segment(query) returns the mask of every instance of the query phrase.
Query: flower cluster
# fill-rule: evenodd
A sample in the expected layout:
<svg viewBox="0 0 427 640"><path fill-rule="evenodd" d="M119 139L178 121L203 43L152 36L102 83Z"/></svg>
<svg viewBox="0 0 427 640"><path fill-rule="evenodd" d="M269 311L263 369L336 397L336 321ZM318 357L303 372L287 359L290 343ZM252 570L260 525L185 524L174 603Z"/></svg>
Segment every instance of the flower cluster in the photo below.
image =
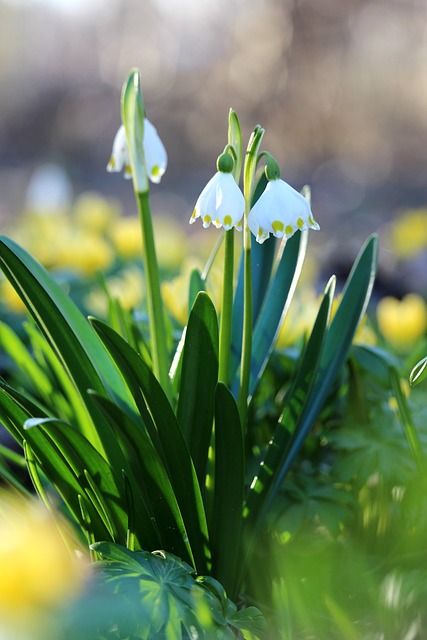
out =
<svg viewBox="0 0 427 640"><path fill-rule="evenodd" d="M262 243L272 235L278 238L289 238L297 231L320 228L312 213L309 201L302 195L281 179L277 164L270 154L264 152L259 155L257 162L264 156L268 157L265 173L268 181L264 192L248 212L247 223L257 242ZM241 230L243 217L245 212L245 197L240 189L233 173L236 156L236 152L232 145L228 145L217 161L217 172L208 182L198 198L189 222L193 223L200 217L205 229L212 224L218 228ZM159 137L155 128L148 119L143 119L143 152L148 178L157 184L166 170L167 156L165 148ZM114 140L112 154L106 169L111 172L124 170L124 178L132 178L132 170L125 128L123 124L119 129Z"/></svg>
<svg viewBox="0 0 427 640"><path fill-rule="evenodd" d="M313 216L308 200L284 181L279 178L279 170L276 162L270 155L264 153L259 156L268 155L268 160L266 168L267 185L260 197L250 210L248 216L247 221L249 228L259 243L263 243L272 234L278 238L284 237L289 238L298 230L302 231L310 229L318 230L320 228ZM213 224L218 228L222 226L226 230L234 228L241 230L243 217L245 209L245 198L232 174L233 162L231 156L224 153L218 160L218 171L205 187L198 199L190 220L190 224L200 217L205 228ZM232 161L226 165L220 162L225 157Z"/></svg>

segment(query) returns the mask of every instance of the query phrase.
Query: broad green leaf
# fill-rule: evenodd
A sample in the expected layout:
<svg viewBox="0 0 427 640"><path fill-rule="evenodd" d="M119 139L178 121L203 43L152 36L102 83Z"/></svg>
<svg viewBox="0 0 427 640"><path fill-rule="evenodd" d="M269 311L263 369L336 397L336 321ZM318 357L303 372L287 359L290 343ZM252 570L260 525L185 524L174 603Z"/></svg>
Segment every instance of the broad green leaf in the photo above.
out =
<svg viewBox="0 0 427 640"><path fill-rule="evenodd" d="M282 324L290 306L302 268L308 243L308 231L296 233L296 234L286 242L281 257L279 256L277 267L266 294L254 330L252 349L251 372L251 380L248 394L251 396L266 366L274 346Z"/></svg>
<svg viewBox="0 0 427 640"><path fill-rule="evenodd" d="M61 288L51 277L45 269L21 247L8 238L0 236L0 266L22 299L36 323L73 380L83 399L85 399L87 388L93 388L104 395L106 389L111 395L130 407L131 402L125 386L104 348L81 313ZM106 429L101 432L94 430L86 436L101 450L110 452L113 446L110 433ZM88 410L93 409L89 403Z"/></svg>
<svg viewBox="0 0 427 640"><path fill-rule="evenodd" d="M197 296L190 315L186 332L182 361L181 379L177 412L177 417L195 467L200 486L204 486L209 445L210 444L214 417L215 389L218 378L218 327L216 311L208 295L201 291Z"/></svg>
<svg viewBox="0 0 427 640"><path fill-rule="evenodd" d="M13 361L12 376L14 367L17 367L19 371L19 381L21 385L29 384L32 390L36 389L40 396L44 399L54 392L51 381L46 374L36 362L22 341L13 330L13 329L4 323L0 321L0 346L3 350Z"/></svg>
<svg viewBox="0 0 427 640"><path fill-rule="evenodd" d="M111 355L126 382L140 412L151 439L168 473L187 531L197 570L203 572L206 568L209 556L207 527L201 493L194 466L182 433L174 413L162 388L155 377L141 358L125 341L108 326L96 319L91 319L92 324Z"/></svg>
<svg viewBox="0 0 427 640"><path fill-rule="evenodd" d="M214 509L210 534L213 563L213 573L224 586L231 598L235 592L240 550L245 471L243 434L237 405L232 394L224 384L219 382L216 389L215 406L215 467L214 490Z"/></svg>
<svg viewBox="0 0 427 640"><path fill-rule="evenodd" d="M116 370L102 345L93 333L89 324L65 292L52 278L43 266L12 240L4 236L0 236L0 265L45 336L60 357L80 388L93 388L103 392L104 387L125 403L129 403L129 398Z"/></svg>
<svg viewBox="0 0 427 640"><path fill-rule="evenodd" d="M378 237L374 235L368 239L357 258L350 273L343 291L341 301L327 334L324 348L312 400L305 419L312 424L321 410L334 382L346 360L358 325L364 314L371 295L376 273L378 256Z"/></svg>
<svg viewBox="0 0 427 640"><path fill-rule="evenodd" d="M301 363L285 403L285 407L267 451L248 493L244 513L247 528L253 538L257 535L266 512L303 443L312 425L305 417L313 398L313 390L325 340L326 333L335 287L335 279L331 278L328 284L312 331L304 352Z"/></svg>
<svg viewBox="0 0 427 640"><path fill-rule="evenodd" d="M126 541L127 519L125 508L125 499L124 486L122 477L117 475L111 467L92 445L80 433L64 422L53 418L36 418L27 419L24 426L28 434L38 429L45 437L50 439L57 451L57 457L62 457L70 467L76 478L85 489L85 493L97 511L114 541L123 543ZM54 478L50 478L52 482L56 482Z"/></svg>
<svg viewBox="0 0 427 640"><path fill-rule="evenodd" d="M185 528L173 488L162 462L143 424L130 417L119 407L106 398L95 395L95 400L100 406L116 434L117 441L128 461L127 475L132 485L135 512L132 516L134 520L134 529L142 549L149 550L162 548L182 557L192 556Z"/></svg>
<svg viewBox="0 0 427 640"><path fill-rule="evenodd" d="M2 384L0 388L0 414L3 424L23 447L25 441L34 455L34 461L63 498L76 520L83 526L79 497L85 493L84 483L76 476L69 463L59 452L51 438L42 433L39 429L25 430L24 423L29 419L34 417L34 412L40 417L40 409L24 396ZM105 539L109 537L108 532L97 511L92 505L88 504L88 515L90 522L90 533L98 539Z"/></svg>

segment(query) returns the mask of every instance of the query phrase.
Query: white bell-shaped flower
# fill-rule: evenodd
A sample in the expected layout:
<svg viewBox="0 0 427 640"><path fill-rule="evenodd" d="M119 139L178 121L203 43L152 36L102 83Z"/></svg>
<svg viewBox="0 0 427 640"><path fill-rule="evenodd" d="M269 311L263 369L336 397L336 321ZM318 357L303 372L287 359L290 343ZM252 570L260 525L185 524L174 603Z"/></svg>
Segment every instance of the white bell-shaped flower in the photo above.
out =
<svg viewBox="0 0 427 640"><path fill-rule="evenodd" d="M159 183L166 170L167 164L167 152L153 124L146 117L144 121L143 148L146 167L148 178L154 183ZM124 171L124 177L130 179L132 175L126 138L125 127L121 125L114 139L111 157L107 166L107 171L112 172L117 172Z"/></svg>
<svg viewBox="0 0 427 640"><path fill-rule="evenodd" d="M298 230L302 231L310 228L316 230L321 229L312 214L309 202L306 198L281 179L272 179L268 183L264 191L249 213L248 218L248 224L251 231L256 237L257 242L262 243L272 234L278 238L289 238Z"/></svg>
<svg viewBox="0 0 427 640"><path fill-rule="evenodd" d="M226 231L234 227L241 231L241 223L245 207L245 202L244 197L239 187L233 177L232 173L226 172L218 171L207 184L198 198L195 208L189 222L192 224L197 218L201 217L204 228L209 227L211 223L218 228L223 227Z"/></svg>

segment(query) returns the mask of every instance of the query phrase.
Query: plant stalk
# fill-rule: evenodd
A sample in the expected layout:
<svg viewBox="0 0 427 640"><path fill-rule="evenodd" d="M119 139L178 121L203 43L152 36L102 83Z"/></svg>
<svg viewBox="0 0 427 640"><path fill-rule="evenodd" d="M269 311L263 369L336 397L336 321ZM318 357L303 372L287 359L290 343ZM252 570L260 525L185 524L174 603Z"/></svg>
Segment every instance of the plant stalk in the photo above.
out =
<svg viewBox="0 0 427 640"><path fill-rule="evenodd" d="M233 300L234 257L234 228L225 232L225 246L224 265L223 284L222 305L220 321L219 344L219 380L227 385L229 376L229 360L231 344L231 331Z"/></svg>
<svg viewBox="0 0 427 640"><path fill-rule="evenodd" d="M160 383L170 401L172 396L171 382L169 376L169 364L165 321L163 301L161 296L159 272L157 263L149 197L149 191L144 192L136 192L136 199L141 222L147 289L147 295L150 335L154 374Z"/></svg>

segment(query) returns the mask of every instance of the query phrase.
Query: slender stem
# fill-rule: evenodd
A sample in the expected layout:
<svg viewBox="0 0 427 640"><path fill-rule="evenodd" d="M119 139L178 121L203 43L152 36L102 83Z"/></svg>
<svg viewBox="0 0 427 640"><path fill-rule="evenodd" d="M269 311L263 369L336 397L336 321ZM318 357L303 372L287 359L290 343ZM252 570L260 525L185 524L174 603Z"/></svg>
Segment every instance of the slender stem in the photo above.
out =
<svg viewBox="0 0 427 640"><path fill-rule="evenodd" d="M231 327L232 319L233 297L234 259L234 228L225 232L225 245L224 264L223 287L221 316L220 321L219 344L219 380L228 385L229 369L229 361L231 341Z"/></svg>
<svg viewBox="0 0 427 640"><path fill-rule="evenodd" d="M238 406L243 429L246 429L247 402L250 379L252 348L252 310L253 312L252 279L251 246L250 230L247 221L247 216L249 209L247 204L248 211L245 212L243 233L244 285L243 320L242 351L240 373L240 382L238 396Z"/></svg>
<svg viewBox="0 0 427 640"><path fill-rule="evenodd" d="M145 192L136 192L136 199L141 222L147 287L148 309L153 366L153 371L169 399L172 397L171 384L168 373L169 365L164 310L160 287L160 281L154 241L154 237L149 199L149 191Z"/></svg>
<svg viewBox="0 0 427 640"><path fill-rule="evenodd" d="M264 133L264 129L257 125L254 130L249 141L245 157L243 176L243 181L245 201L245 208L243 234L244 284L243 319L242 349L238 398L238 406L243 430L246 430L246 421L251 368L252 348L252 327L253 305L252 278L251 249L251 236L248 224L248 217L251 207L259 149Z"/></svg>

